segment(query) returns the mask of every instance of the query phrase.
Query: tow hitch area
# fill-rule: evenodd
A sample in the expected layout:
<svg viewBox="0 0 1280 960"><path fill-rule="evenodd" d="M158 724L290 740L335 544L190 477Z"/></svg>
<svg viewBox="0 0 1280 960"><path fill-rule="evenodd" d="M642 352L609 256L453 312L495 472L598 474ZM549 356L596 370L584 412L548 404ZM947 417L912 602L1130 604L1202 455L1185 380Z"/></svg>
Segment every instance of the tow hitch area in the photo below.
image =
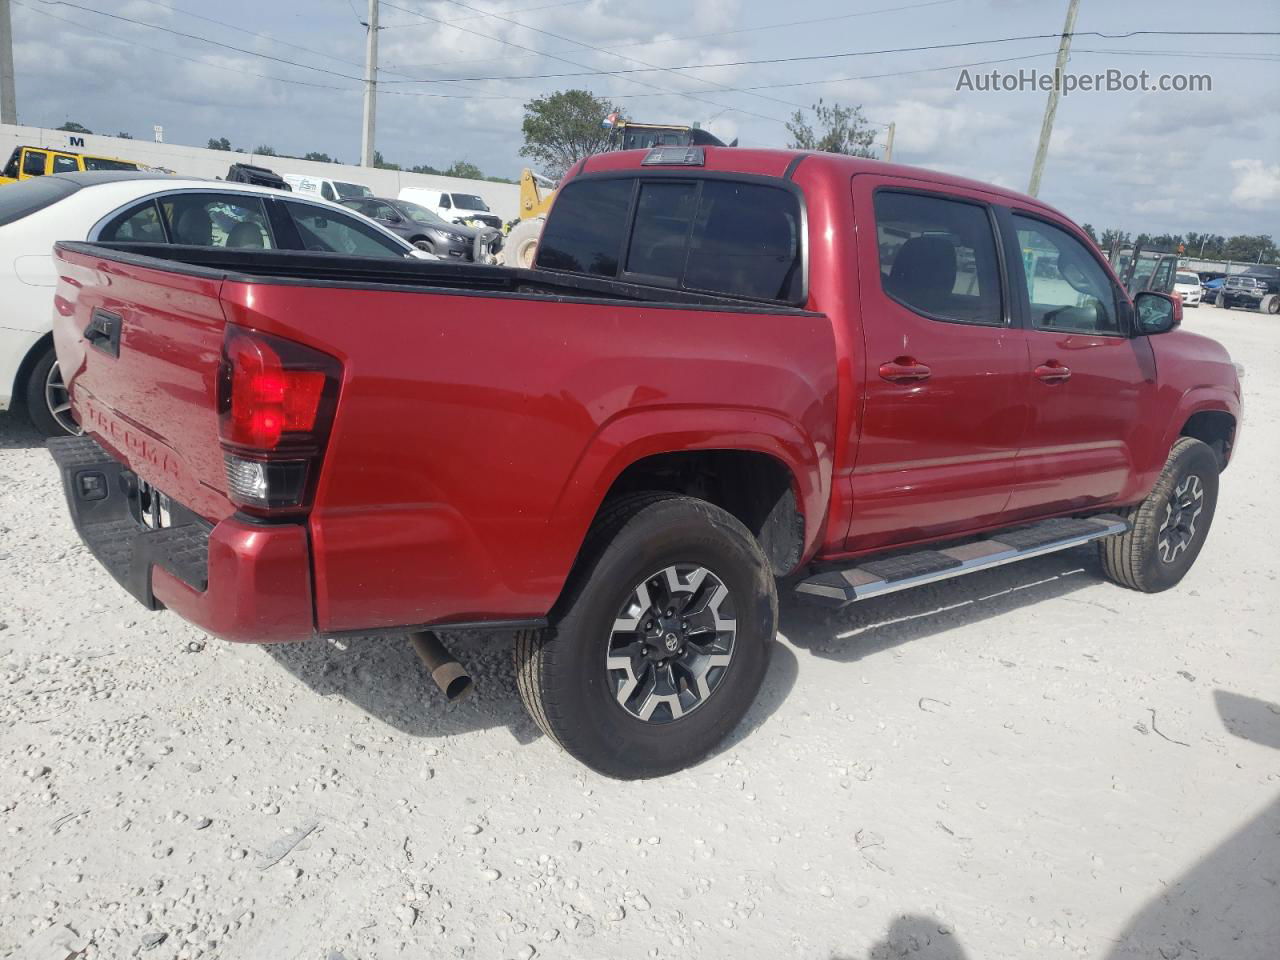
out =
<svg viewBox="0 0 1280 960"><path fill-rule="evenodd" d="M1000 532L989 537L939 549L925 549L879 558L866 558L847 569L826 571L801 581L795 588L798 594L828 605L836 606L1049 553L1067 549L1106 537L1126 533L1129 523L1119 516L1107 514L1084 519L1064 518L1053 519Z"/></svg>
<svg viewBox="0 0 1280 960"><path fill-rule="evenodd" d="M59 468L74 525L89 550L122 586L151 610L161 607L151 591L151 570L158 564L198 591L206 590L210 525L188 509L176 503L115 460L90 436L53 438L46 444Z"/></svg>

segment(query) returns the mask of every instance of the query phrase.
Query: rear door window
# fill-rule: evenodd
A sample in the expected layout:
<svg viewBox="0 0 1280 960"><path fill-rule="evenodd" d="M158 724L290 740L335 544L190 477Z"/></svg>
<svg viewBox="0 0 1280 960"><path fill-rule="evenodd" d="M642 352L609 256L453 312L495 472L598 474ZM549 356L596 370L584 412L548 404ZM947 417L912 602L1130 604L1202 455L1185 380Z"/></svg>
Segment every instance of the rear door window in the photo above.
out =
<svg viewBox="0 0 1280 960"><path fill-rule="evenodd" d="M100 231L98 239L104 242L129 242L166 243L167 239L155 200L149 200L144 203L126 210L115 217Z"/></svg>
<svg viewBox="0 0 1280 960"><path fill-rule="evenodd" d="M929 319L989 325L1003 325L999 269L993 231L987 209L982 205L940 197L883 190L874 195L882 290L892 299Z"/></svg>
<svg viewBox="0 0 1280 960"><path fill-rule="evenodd" d="M62 154L54 154L52 173L65 173L78 171L79 167L76 157Z"/></svg>
<svg viewBox="0 0 1280 960"><path fill-rule="evenodd" d="M271 249L274 245L262 200L255 196L211 193L192 193L165 197L160 202L171 240L174 244L251 249Z"/></svg>

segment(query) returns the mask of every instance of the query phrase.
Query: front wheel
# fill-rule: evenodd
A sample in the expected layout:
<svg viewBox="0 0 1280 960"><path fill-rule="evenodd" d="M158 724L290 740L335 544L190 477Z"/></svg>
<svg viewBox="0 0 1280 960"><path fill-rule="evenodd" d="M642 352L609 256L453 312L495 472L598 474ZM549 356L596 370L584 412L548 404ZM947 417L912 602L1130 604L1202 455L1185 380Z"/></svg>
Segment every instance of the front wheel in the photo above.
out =
<svg viewBox="0 0 1280 960"><path fill-rule="evenodd" d="M540 235L545 222L545 218L539 217L522 221L512 228L506 238L500 254L502 265L509 267L529 269L533 267Z"/></svg>
<svg viewBox="0 0 1280 960"><path fill-rule="evenodd" d="M1215 512L1219 477L1219 461L1212 448L1200 440L1184 437L1175 442L1160 478L1146 499L1128 512L1133 526L1128 533L1099 541L1099 551L1105 574L1115 583L1150 594L1174 587L1191 568L1206 539Z"/></svg>
<svg viewBox="0 0 1280 960"><path fill-rule="evenodd" d="M44 435L51 437L82 434L82 429L72 416L69 394L64 382L53 346L50 344L36 362L28 376L24 400L27 414L34 427Z"/></svg>
<svg viewBox="0 0 1280 960"><path fill-rule="evenodd" d="M1216 306L1222 309L1230 309L1231 305L1223 293L1219 293L1216 299Z"/></svg>
<svg viewBox="0 0 1280 960"><path fill-rule="evenodd" d="M777 590L770 566L754 537L736 518L715 506L693 498L658 493L633 496L607 506L589 534L577 572L550 630L518 633L515 650L517 684L527 708L543 731L574 757L602 774L621 779L649 778L671 773L698 761L722 741L745 714L762 683L777 625Z"/></svg>

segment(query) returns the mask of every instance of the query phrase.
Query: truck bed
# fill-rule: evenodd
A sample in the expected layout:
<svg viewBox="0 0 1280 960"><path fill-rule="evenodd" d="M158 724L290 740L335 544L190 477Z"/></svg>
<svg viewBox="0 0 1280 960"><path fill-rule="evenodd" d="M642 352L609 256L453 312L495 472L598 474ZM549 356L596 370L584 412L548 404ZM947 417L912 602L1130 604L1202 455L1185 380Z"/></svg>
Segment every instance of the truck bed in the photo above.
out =
<svg viewBox="0 0 1280 960"><path fill-rule="evenodd" d="M321 352L341 364L341 380L332 427L305 515L286 518L302 532L314 595L314 630L327 634L473 621L524 620L545 616L567 577L587 528L610 486L630 463L673 450L754 449L774 457L798 476L809 545L816 542L830 492L836 375L834 334L827 316L804 310L616 282L484 266L287 252L65 243L57 246L60 274L54 340L85 432L128 470L212 527L210 542L244 544L265 542L229 497L218 411L219 372L228 330L254 331ZM159 577L156 597L170 607L197 603L182 584ZM100 316L115 329L115 349L97 333L91 345L85 332ZM272 537L283 537L286 525L270 517Z"/></svg>

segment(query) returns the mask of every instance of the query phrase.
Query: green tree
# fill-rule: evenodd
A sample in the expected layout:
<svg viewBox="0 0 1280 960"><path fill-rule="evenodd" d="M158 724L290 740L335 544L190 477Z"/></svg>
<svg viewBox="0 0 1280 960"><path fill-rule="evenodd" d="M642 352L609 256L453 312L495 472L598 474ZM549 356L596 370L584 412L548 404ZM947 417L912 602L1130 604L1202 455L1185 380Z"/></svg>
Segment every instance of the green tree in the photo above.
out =
<svg viewBox="0 0 1280 960"><path fill-rule="evenodd" d="M401 168L399 164L389 162L385 160L381 152L375 150L374 155L374 168L393 170L400 170Z"/></svg>
<svg viewBox="0 0 1280 960"><path fill-rule="evenodd" d="M1080 226L1087 236L1096 244L1098 244L1098 237L1093 226L1089 223L1085 223Z"/></svg>
<svg viewBox="0 0 1280 960"><path fill-rule="evenodd" d="M444 171L445 176L469 179L484 179L484 175L478 166L468 161L462 160L457 160L449 168Z"/></svg>
<svg viewBox="0 0 1280 960"><path fill-rule="evenodd" d="M786 126L792 138L790 149L814 150L863 157L873 157L874 131L861 113L861 106L845 106L838 103L827 105L821 98L812 108L816 121L816 127L808 121L803 111L797 110Z"/></svg>
<svg viewBox="0 0 1280 960"><path fill-rule="evenodd" d="M116 134L116 138L127 139L134 139L130 133L121 131Z"/></svg>
<svg viewBox="0 0 1280 960"><path fill-rule="evenodd" d="M224 136L219 138L209 138L206 149L224 151L230 151L232 148L229 139Z"/></svg>
<svg viewBox="0 0 1280 960"><path fill-rule="evenodd" d="M607 150L610 131L601 124L604 118L617 109L606 100L596 97L586 90L573 89L556 92L547 97L534 99L524 105L525 114L522 124L524 142L519 155L530 158L549 177L558 178L580 159Z"/></svg>
<svg viewBox="0 0 1280 960"><path fill-rule="evenodd" d="M440 175L442 171L428 164L423 164L421 165L416 165L410 168L410 172L424 174L429 174Z"/></svg>
<svg viewBox="0 0 1280 960"><path fill-rule="evenodd" d="M91 134L94 132L80 123L68 120L55 129L59 131L82 134Z"/></svg>
<svg viewBox="0 0 1280 960"><path fill-rule="evenodd" d="M305 154L303 158L304 160L328 163L338 162L330 157L327 153L313 151Z"/></svg>
<svg viewBox="0 0 1280 960"><path fill-rule="evenodd" d="M269 156L273 157L278 155L274 148L268 145L260 145L253 150L255 154L263 156Z"/></svg>
<svg viewBox="0 0 1280 960"><path fill-rule="evenodd" d="M1102 234L1099 241L1099 246L1101 250L1109 255L1112 250L1123 248L1131 243L1130 233L1114 228L1107 228Z"/></svg>
<svg viewBox="0 0 1280 960"><path fill-rule="evenodd" d="M1227 259L1236 260L1246 260L1256 262L1276 260L1277 249L1270 235L1235 235L1226 240L1224 255Z"/></svg>

